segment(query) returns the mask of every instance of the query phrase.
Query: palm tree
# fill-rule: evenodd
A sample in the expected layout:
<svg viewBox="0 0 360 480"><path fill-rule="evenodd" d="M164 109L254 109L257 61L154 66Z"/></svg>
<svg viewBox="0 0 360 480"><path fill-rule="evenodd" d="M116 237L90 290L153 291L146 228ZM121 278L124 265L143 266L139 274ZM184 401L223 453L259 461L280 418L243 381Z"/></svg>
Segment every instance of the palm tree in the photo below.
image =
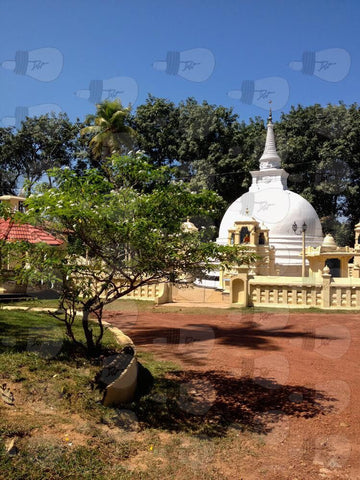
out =
<svg viewBox="0 0 360 480"><path fill-rule="evenodd" d="M96 106L97 110L95 115L89 115L86 119L86 123L93 124L85 127L81 130L81 135L91 135L90 145L95 158L99 160L104 160L114 154L123 154L133 147L133 140L134 130L125 124L130 112L130 108L124 108L119 100L110 101L106 100Z"/></svg>

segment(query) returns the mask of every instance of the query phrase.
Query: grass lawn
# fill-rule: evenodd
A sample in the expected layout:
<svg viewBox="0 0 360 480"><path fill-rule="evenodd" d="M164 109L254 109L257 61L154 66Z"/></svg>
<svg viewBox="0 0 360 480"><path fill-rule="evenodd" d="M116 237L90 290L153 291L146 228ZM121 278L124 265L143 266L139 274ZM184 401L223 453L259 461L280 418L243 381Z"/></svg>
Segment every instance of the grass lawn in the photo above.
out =
<svg viewBox="0 0 360 480"><path fill-rule="evenodd" d="M10 389L14 396L14 405L8 405L0 395L0 478L23 480L58 479L188 479L219 479L221 474L216 461L230 449L236 449L239 455L251 452L246 445L246 432L239 437L241 426L225 425L215 415L206 420L203 415L186 402L178 376L181 372L176 365L166 362L159 362L151 354L139 353L139 359L151 372L154 378L154 386L151 392L132 404L117 408L106 408L101 404L102 395L93 380L101 365L101 359L91 361L78 352L74 351L64 336L62 324L44 313L0 310L0 384ZM104 343L107 348L114 348L114 339L109 331L105 333ZM14 439L15 451L6 452ZM76 328L81 334L81 327L77 324Z"/></svg>

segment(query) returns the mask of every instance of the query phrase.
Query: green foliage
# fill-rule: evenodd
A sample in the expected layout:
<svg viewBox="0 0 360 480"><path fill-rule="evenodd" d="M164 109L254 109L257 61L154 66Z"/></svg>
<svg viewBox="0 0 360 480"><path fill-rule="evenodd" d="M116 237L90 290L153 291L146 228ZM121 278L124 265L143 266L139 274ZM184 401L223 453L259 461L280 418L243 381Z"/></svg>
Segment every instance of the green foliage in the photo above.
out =
<svg viewBox="0 0 360 480"><path fill-rule="evenodd" d="M133 113L118 102L107 101L98 105L96 114L88 116L84 124L70 122L66 115L52 116L48 115L26 119L19 131L9 128L0 128L0 193L15 193L19 176L25 176L28 194L50 166L71 166L81 177L89 166L97 168L110 182L114 182L105 160L113 154L122 155L138 148L145 152L147 163L158 168L165 166L172 166L171 177L191 184L192 190L210 189L222 196L226 203L230 203L247 191L251 180L250 171L258 168L258 162L264 147L266 130L262 119L256 118L245 124L231 109L202 102L189 98L177 104L165 99L149 95L148 100ZM289 187L309 200L323 219L344 217L349 219L350 230L360 218L359 190L360 186L360 115L358 104L347 106L342 103L338 105L294 107L275 124L275 131L278 149L283 161L283 166L289 173ZM146 173L135 168L130 185L138 189ZM154 176L146 188L152 189L151 182L156 183ZM218 213L215 224L220 220L222 212ZM51 174L47 183L52 184ZM346 234L347 242L352 241ZM134 175L140 175L135 181ZM134 168L128 164L127 169Z"/></svg>
<svg viewBox="0 0 360 480"><path fill-rule="evenodd" d="M351 234L342 234L340 224L335 217L348 217L350 228L346 227L349 232L360 217L359 189L360 185L360 111L358 105L354 104L350 106L341 103L337 105L330 105L323 107L318 104L307 107L292 107L288 114L283 114L275 129L278 147L285 168L289 173L289 184L290 188L303 196L313 204L322 220L324 229L342 237L341 243L352 243ZM332 227L328 226L330 218L334 219Z"/></svg>
<svg viewBox="0 0 360 480"><path fill-rule="evenodd" d="M96 169L86 170L81 176L71 169L53 169L50 174L56 179L57 187L39 186L36 194L28 199L24 221L37 223L56 234L69 234L70 240L68 247L54 248L39 244L28 246L25 263L19 266L19 277L25 283L40 281L49 282L62 293L60 305L65 314L56 316L66 323L68 337L77 342L72 329L77 309L83 312L83 323L88 351L95 353L99 347L103 333L101 318L104 306L146 284L162 281L182 282L185 276L200 277L219 263L228 265L254 259L241 247L225 247L206 241L206 228L194 233L185 232L181 227L186 218L195 215L199 218L216 216L223 204L219 196L213 192L204 190L198 193L193 192L189 185L174 180L172 171L169 167L155 168L140 153L132 157L113 157L103 165L107 172L105 177ZM97 316L98 328L97 333L89 324L89 314ZM17 249L25 248L18 244Z"/></svg>
<svg viewBox="0 0 360 480"><path fill-rule="evenodd" d="M134 129L136 142L140 149L144 150L149 157L150 163L158 167L165 165L171 165L178 160L178 149L179 137L181 134L179 124L179 112L174 103L167 100L149 95L145 103L137 108L136 113L131 117L132 125Z"/></svg>
<svg viewBox="0 0 360 480"><path fill-rule="evenodd" d="M247 127L243 122L239 124L237 115L230 109L221 106L211 105L204 101L201 105L194 98L189 98L177 106L168 100L154 97L150 95L145 104L138 107L132 121L136 134L137 145L149 156L149 162L156 166L170 165L175 167L176 176L191 184L193 189L198 190L204 188L213 190L220 194L227 202L232 201L245 191L249 183L249 168L254 168L253 161L254 145L258 147L259 141L257 134L260 129L261 139L264 135L263 123L258 118Z"/></svg>
<svg viewBox="0 0 360 480"><path fill-rule="evenodd" d="M354 243L354 232L351 226L350 222L340 222L334 215L330 215L330 216L322 218L322 226L324 234L330 234L334 237L335 241L338 246L346 246L350 245Z"/></svg>
<svg viewBox="0 0 360 480"><path fill-rule="evenodd" d="M21 176L24 176L27 193L30 192L34 184L40 180L40 179L49 168L56 166L60 167L65 166L70 166L75 157L76 143L76 138L79 132L79 125L71 123L65 114L59 114L58 116L46 114L39 117L28 118L22 123L21 128L17 131L10 131L7 136L2 150L4 155L10 155L14 166L14 173L16 180ZM51 186L52 179L50 175L47 180ZM0 158L2 161L3 156L0 148Z"/></svg>
<svg viewBox="0 0 360 480"><path fill-rule="evenodd" d="M205 102L201 104L190 98L176 105L170 101L149 96L145 104L138 107L133 119L133 124L137 131L138 146L147 154L154 165L172 165L176 167L178 177L190 182L194 189L210 188L218 193L229 203L233 201L248 189L250 182L250 171L258 168L258 162L264 147L266 131L262 119L256 118L247 124L240 122L232 110L220 106L210 105ZM295 106L274 125L278 150L283 161L283 166L289 173L289 187L304 197L314 205L324 224L329 216L348 218L351 229L360 217L359 191L360 187L360 112L357 104L347 106L342 103L323 107L317 104L309 107ZM351 242L350 236L345 234L344 242Z"/></svg>
<svg viewBox="0 0 360 480"><path fill-rule="evenodd" d="M12 128L9 127L5 128L0 128L0 195L9 194L14 194L16 190L17 181L20 174L17 167L16 161L13 156L12 139L13 137Z"/></svg>
<svg viewBox="0 0 360 480"><path fill-rule="evenodd" d="M130 108L123 108L119 100L110 101L106 100L97 106L97 110L95 115L89 115L84 122L89 125L81 129L81 134L90 138L90 145L94 158L103 162L109 157L114 154L123 154L127 152L133 144L133 130L128 124L130 112Z"/></svg>

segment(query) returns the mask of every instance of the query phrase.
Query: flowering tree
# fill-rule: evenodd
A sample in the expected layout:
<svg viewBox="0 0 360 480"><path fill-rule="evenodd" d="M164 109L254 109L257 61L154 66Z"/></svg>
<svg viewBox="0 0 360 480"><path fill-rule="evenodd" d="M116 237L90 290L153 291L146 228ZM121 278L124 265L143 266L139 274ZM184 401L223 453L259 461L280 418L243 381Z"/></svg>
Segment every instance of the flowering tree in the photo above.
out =
<svg viewBox="0 0 360 480"><path fill-rule="evenodd" d="M91 354L98 352L103 334L102 315L104 306L146 284L157 282L181 282L186 273L198 278L214 267L214 263L241 263L254 259L240 247L227 247L204 241L204 230L190 233L180 228L186 217L215 215L223 203L216 193L208 191L193 194L185 184L172 181L172 171L167 166L155 170L140 153L133 156L112 157L106 167L109 174L105 177L96 170L88 170L81 176L69 169L58 169L51 172L56 180L56 187L40 186L27 203L26 221L32 221L59 235L67 235L67 248L59 249L32 246L27 262L32 266L21 271L27 280L54 280L55 275L60 294L60 307L64 313L56 316L65 323L68 336L77 343L72 327L77 310L81 310L87 350ZM88 319L91 314L96 317L96 325Z"/></svg>

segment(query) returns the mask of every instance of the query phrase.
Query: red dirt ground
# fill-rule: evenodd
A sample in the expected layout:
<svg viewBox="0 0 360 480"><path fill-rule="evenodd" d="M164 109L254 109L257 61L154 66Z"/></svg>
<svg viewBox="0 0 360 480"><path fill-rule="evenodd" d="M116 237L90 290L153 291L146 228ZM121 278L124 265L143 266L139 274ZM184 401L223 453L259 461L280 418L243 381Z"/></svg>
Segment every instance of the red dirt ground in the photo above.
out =
<svg viewBox="0 0 360 480"><path fill-rule="evenodd" d="M237 456L235 466L231 451L223 463L224 478L249 480L261 478L303 480L322 478L360 480L360 370L360 316L356 314L304 313L260 313L248 314L226 311L219 315L207 314L161 313L160 306L158 312L107 312L105 319L131 336L139 351L151 351L159 358L173 361L182 366L184 382L195 390L194 396L203 394L203 408L193 412L202 416L213 409L235 424L238 420L263 434L263 443L257 445L259 455Z"/></svg>

